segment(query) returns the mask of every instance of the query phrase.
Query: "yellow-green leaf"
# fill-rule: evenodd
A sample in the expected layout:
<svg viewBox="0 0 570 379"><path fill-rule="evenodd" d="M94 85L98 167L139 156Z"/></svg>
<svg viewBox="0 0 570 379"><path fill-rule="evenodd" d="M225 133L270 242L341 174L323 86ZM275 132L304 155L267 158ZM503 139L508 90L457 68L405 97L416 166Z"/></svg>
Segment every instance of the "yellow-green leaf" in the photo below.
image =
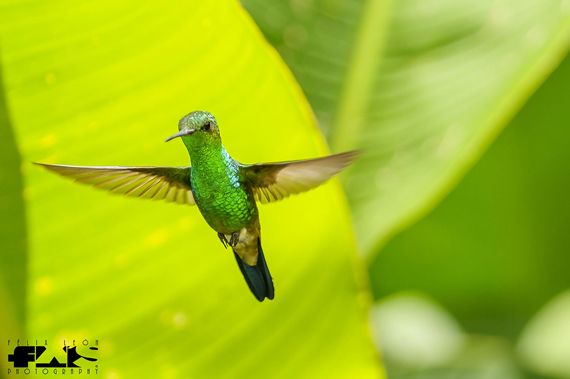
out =
<svg viewBox="0 0 570 379"><path fill-rule="evenodd" d="M380 372L366 328L362 305L369 296L360 290L354 268L355 250L345 199L336 180L307 194L260 208L265 254L277 287L275 300L258 303L247 288L230 251L225 250L196 208L113 196L69 182L31 165L31 161L83 165L188 165L188 156L181 142L162 142L177 129L177 120L190 111L204 109L216 114L227 150L243 163L307 158L328 154L300 90L278 57L265 42L251 20L234 2L218 1L129 2L63 1L5 1L0 14L2 57L9 109L24 163L29 238L28 325L30 339L41 338L56 344L73 340L99 340L99 370L103 378L204 378L379 377Z"/></svg>
<svg viewBox="0 0 570 379"><path fill-rule="evenodd" d="M26 295L27 263L26 256L27 242L24 200L22 195L23 189L22 176L20 172L21 163L10 122L1 76L2 68L0 64L0 242L0 297L1 301L0 312L0 337L5 343L0 345L0 354L6 357L10 349L6 342L10 340L14 341L23 335L26 316ZM0 368L4 373L7 368L5 360L0 360Z"/></svg>

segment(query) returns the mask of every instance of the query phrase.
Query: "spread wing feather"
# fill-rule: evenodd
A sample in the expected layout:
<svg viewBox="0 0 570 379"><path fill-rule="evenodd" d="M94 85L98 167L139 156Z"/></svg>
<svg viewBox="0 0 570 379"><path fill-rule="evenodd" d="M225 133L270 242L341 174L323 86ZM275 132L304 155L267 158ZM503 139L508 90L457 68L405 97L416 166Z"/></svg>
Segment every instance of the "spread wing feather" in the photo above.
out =
<svg viewBox="0 0 570 379"><path fill-rule="evenodd" d="M296 161L273 163L263 163L251 165L242 165L241 169L246 180L250 185L256 200L262 203L278 201L290 196L292 194L297 194L314 188L325 182L344 169L358 157L359 151L351 151L343 153L320 158Z"/></svg>
<svg viewBox="0 0 570 379"><path fill-rule="evenodd" d="M180 204L194 205L195 203L191 190L191 184L190 179L191 167L132 167L110 166L82 166L47 164L35 163L61 175L72 178L77 182L92 185L97 188L105 189L112 193L116 193L134 197L157 199L163 199L169 202L176 202Z"/></svg>

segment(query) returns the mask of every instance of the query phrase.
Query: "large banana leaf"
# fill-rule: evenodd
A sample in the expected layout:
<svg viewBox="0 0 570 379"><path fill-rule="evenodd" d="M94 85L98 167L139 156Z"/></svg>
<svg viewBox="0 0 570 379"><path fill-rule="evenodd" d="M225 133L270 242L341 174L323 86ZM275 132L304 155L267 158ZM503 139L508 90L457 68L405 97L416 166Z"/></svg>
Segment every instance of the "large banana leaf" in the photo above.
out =
<svg viewBox="0 0 570 379"><path fill-rule="evenodd" d="M86 165L188 165L188 157L180 141L164 144L164 138L177 130L177 119L190 111L203 108L216 114L227 150L243 162L308 158L328 153L299 88L279 58L263 40L252 21L234 2L218 1L137 2L89 1L5 1L0 11L0 29L5 86L12 125L22 155L29 239L28 312L28 338L47 339L52 344L99 340L99 374L106 378L204 378L379 377L381 373L368 337L363 310L369 295L359 289L360 277L354 273L355 250L345 199L336 180L308 194L261 208L264 249L276 286L276 300L258 303L249 292L230 251L225 250L194 207L116 197L68 182L30 164L34 161Z"/></svg>
<svg viewBox="0 0 570 379"><path fill-rule="evenodd" d="M525 329L519 362L544 374L554 374L560 370L566 374L553 377L566 377L570 374L567 335L568 315L566 306L554 307L558 300L551 300L570 287L570 262L569 247L570 203L567 198L570 191L570 150L567 145L570 140L568 99L570 95L570 56L568 56L529 101L455 190L427 217L389 242L370 267L373 289L378 298L403 290L412 289L428 293L453 314L469 333L504 337L510 341L509 349L514 357L514 343Z"/></svg>
<svg viewBox="0 0 570 379"><path fill-rule="evenodd" d="M361 146L366 152L347 178L346 189L353 211L357 235L365 253L374 253L392 235L431 210L481 154L530 94L558 63L567 47L570 22L570 4L561 0L359 0L269 1L257 0L241 0L272 44L277 47L299 81L336 152Z"/></svg>

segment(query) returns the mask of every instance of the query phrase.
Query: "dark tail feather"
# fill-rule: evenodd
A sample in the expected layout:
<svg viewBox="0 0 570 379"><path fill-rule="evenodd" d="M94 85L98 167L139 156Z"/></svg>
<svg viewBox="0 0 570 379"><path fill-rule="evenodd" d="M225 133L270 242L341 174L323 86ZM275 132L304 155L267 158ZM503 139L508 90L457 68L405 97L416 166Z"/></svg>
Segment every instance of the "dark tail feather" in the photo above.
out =
<svg viewBox="0 0 570 379"><path fill-rule="evenodd" d="M261 246L260 238L258 238L258 258L256 266L250 266L247 264L234 252L235 257L239 267L251 291L261 303L266 297L271 300L274 298L274 288L271 276L269 272Z"/></svg>

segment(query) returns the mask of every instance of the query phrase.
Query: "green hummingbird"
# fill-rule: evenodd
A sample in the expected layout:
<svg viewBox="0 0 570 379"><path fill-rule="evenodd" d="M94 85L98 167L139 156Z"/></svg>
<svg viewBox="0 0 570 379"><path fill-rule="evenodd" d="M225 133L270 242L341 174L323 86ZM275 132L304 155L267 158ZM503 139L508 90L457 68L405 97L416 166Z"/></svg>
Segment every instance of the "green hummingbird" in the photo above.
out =
<svg viewBox="0 0 570 379"><path fill-rule="evenodd" d="M259 214L256 202L269 203L317 187L347 167L359 154L355 151L314 159L273 163L243 164L233 159L223 146L217 121L211 113L203 111L195 111L180 119L177 133L167 138L165 143L180 136L190 155L191 166L179 167L76 166L72 165L38 164L61 175L74 178L76 182L85 183L117 193L143 198L161 199L182 204L197 205L203 217L212 229L216 231L224 247L231 246L240 269L251 291L259 301L274 298L274 285L261 247Z"/></svg>

